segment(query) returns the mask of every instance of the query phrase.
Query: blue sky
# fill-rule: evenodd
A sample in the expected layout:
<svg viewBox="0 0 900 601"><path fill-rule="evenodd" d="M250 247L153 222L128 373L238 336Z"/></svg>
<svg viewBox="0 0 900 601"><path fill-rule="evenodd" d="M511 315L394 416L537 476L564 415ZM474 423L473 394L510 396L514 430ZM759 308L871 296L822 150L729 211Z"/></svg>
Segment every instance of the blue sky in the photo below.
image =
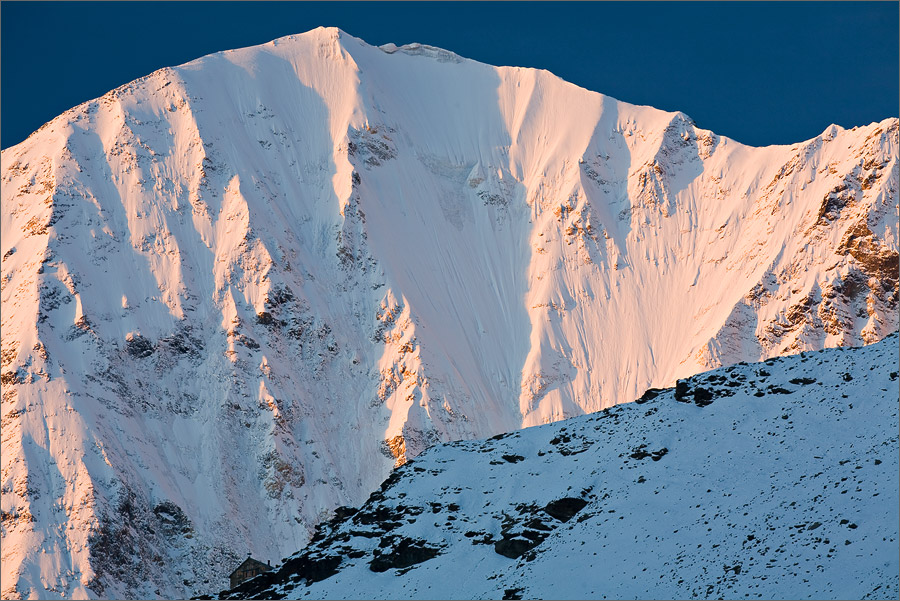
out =
<svg viewBox="0 0 900 601"><path fill-rule="evenodd" d="M386 2L4 2L0 5L1 147L13 145L59 113L161 67L177 65L211 52L257 44L322 25L336 26L372 44L421 42L450 49L464 56L492 64L545 68L576 84L626 101L686 112L700 126L752 145L795 142L817 136L833 121L847 128L898 115L898 18L898 2L468 2Z"/></svg>

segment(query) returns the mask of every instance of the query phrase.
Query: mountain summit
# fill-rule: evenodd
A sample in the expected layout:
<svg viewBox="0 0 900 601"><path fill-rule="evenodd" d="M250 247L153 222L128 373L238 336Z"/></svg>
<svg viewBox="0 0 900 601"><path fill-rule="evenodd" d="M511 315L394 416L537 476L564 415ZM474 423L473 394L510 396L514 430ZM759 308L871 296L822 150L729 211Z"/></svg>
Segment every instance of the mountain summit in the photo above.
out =
<svg viewBox="0 0 900 601"><path fill-rule="evenodd" d="M898 119L846 130L833 125L817 138L793 145L752 148L699 128L687 116L621 102L568 83L543 70L487 66L426 45L373 47L336 29L320 29L250 48L223 52L151 74L68 111L2 154L2 597L185 597L224 586L224 577L248 554L273 561L301 547L338 505L359 505L393 469L437 442L485 437L600 410L709 368L834 346L857 346L877 341L898 328Z"/></svg>

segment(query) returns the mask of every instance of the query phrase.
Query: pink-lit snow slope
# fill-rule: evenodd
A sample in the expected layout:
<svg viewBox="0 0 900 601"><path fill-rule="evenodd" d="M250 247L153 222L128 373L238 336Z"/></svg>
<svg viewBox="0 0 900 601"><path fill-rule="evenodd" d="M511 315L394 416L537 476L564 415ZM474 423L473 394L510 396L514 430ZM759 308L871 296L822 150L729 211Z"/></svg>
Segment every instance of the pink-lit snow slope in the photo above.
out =
<svg viewBox="0 0 900 601"><path fill-rule="evenodd" d="M336 505L360 503L399 464L437 442L484 437L599 410L709 368L807 350L872 343L897 329L898 119L844 130L834 125L814 139L788 146L751 148L697 127L685 115L630 105L570 84L545 71L484 65L423 45L373 47L336 29L320 29L260 46L219 53L149 75L64 113L2 155L2 597L185 597L212 588L248 553L275 560L297 549Z"/></svg>

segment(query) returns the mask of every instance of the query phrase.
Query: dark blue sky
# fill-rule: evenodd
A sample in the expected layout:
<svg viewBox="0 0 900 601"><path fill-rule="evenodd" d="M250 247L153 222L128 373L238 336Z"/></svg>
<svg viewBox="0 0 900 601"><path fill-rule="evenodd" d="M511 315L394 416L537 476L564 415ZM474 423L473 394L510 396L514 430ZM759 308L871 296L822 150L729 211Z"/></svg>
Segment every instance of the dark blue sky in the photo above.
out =
<svg viewBox="0 0 900 601"><path fill-rule="evenodd" d="M159 2L3 2L0 6L0 49L2 148L11 146L63 111L161 67L177 65L215 51L263 43L280 36L306 31L320 25L336 26L372 44L419 42L439 46L485 63L545 68L569 81L629 102L685 112L700 126L749 144L791 143L817 136L833 121L847 128L898 115L898 6L898 2L644 3L632 2L429 3Z"/></svg>

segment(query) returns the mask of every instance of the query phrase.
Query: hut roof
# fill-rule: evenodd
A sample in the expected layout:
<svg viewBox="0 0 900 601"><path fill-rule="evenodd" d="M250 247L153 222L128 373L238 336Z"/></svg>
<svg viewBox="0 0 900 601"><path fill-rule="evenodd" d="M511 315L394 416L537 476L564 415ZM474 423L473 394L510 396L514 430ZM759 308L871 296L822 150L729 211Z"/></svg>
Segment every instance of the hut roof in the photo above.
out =
<svg viewBox="0 0 900 601"><path fill-rule="evenodd" d="M271 566L254 559L252 557L248 556L246 560L233 570L230 576L232 576L237 572L245 568L255 567L259 567L264 571L268 571L272 569Z"/></svg>

